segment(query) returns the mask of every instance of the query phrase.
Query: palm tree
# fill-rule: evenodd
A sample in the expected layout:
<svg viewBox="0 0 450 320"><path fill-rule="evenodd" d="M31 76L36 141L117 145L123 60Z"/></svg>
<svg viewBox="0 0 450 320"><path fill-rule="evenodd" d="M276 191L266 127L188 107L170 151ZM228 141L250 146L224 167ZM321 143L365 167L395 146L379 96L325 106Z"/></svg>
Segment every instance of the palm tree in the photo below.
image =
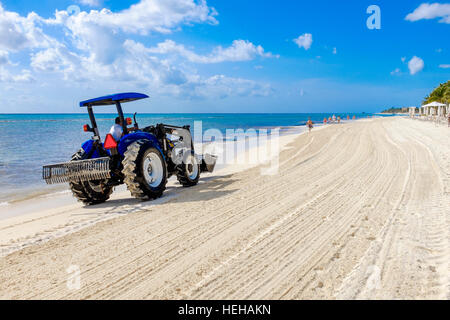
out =
<svg viewBox="0 0 450 320"><path fill-rule="evenodd" d="M450 102L450 86L447 86L447 87L444 93L444 98L443 96L444 100L443 103L445 103L449 104Z"/></svg>
<svg viewBox="0 0 450 320"><path fill-rule="evenodd" d="M450 86L447 86L447 87L444 94L444 99L443 104L444 102L447 106L446 109L447 111L445 112L449 112L449 107L448 109L450 102ZM447 118L449 115L450 114L447 114ZM450 81L448 82L446 83L448 84Z"/></svg>
<svg viewBox="0 0 450 320"><path fill-rule="evenodd" d="M443 83L439 85L436 89L434 89L432 93L426 97L425 96L424 104L430 103L435 101L437 102L444 103L448 103L450 100L450 81L445 82L447 83Z"/></svg>

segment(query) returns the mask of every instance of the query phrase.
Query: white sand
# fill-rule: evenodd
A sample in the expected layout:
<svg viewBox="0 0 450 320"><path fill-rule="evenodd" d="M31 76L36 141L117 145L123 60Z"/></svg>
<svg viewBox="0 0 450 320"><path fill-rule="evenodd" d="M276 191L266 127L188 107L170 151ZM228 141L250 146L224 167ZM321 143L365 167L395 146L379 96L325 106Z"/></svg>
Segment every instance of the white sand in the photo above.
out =
<svg viewBox="0 0 450 320"><path fill-rule="evenodd" d="M166 298L246 299L359 298L450 298L450 229L450 129L430 123L398 118L386 118L325 127L310 134L282 138L286 142L292 141L281 154L279 173L273 176L263 176L259 167L233 172L220 170L213 176L206 176L198 186L188 189L171 186L163 198L153 202L143 203L130 199L127 192L116 192L111 201L98 206L85 208L78 204L62 199L8 208L9 217L0 220L0 244L4 257L0 258L0 298L50 298L89 299L132 298L143 299ZM72 265L80 266L81 273L81 289L68 290L66 268Z"/></svg>
<svg viewBox="0 0 450 320"><path fill-rule="evenodd" d="M100 222L119 216L146 210L156 205L168 202L181 194L184 190L177 182L176 177L171 177L163 198L149 202L142 202L134 199L124 185L117 187L108 203L89 207L84 206L76 201L71 192L67 190L39 196L23 201L11 203L0 207L0 257L34 244L39 244L69 234ZM214 173L203 173L200 185L216 178L250 169L259 164L248 161L248 154L255 151L255 147L251 148L245 152L243 158L238 158L239 152L236 141L217 145L218 159ZM281 151L300 134L304 133L304 129L300 127L290 129L288 134L278 137L274 136ZM235 155L234 165L227 164L226 153ZM277 154L268 155L268 162ZM270 147L270 139L267 143Z"/></svg>

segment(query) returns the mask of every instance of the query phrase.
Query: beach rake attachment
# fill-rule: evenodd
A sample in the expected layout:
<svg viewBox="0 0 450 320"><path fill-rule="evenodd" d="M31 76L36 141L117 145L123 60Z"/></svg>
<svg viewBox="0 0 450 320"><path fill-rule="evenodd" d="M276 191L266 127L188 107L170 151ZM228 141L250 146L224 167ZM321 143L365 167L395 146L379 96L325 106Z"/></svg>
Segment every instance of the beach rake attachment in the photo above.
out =
<svg viewBox="0 0 450 320"><path fill-rule="evenodd" d="M110 158L106 157L101 158L76 161L65 163L43 166L43 178L47 184L54 184L70 182L75 182L107 179L111 177L110 168Z"/></svg>

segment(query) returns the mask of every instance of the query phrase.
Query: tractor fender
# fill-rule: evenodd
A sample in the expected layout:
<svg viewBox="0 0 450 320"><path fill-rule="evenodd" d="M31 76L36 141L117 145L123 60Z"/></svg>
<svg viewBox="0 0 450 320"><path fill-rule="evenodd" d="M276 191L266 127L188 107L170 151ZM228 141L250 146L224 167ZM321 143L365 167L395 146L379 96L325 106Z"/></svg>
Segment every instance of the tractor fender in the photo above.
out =
<svg viewBox="0 0 450 320"><path fill-rule="evenodd" d="M98 151L99 150L94 149L94 140L91 139L86 141L82 144L82 148L85 152L87 156L87 159L93 159L101 157Z"/></svg>
<svg viewBox="0 0 450 320"><path fill-rule="evenodd" d="M145 132L138 131L133 133L128 134L121 138L119 142L118 149L119 154L123 157L127 150L128 146L135 142L139 140L148 140L152 145L152 146L160 151L162 156L163 156L164 160L166 160L158 139L152 134Z"/></svg>

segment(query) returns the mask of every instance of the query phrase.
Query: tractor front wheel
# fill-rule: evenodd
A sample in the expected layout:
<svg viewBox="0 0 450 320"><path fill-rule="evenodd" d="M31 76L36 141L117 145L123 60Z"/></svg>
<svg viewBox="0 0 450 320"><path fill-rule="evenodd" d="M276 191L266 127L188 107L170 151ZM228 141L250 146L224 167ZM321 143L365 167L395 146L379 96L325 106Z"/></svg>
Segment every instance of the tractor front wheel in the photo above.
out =
<svg viewBox="0 0 450 320"><path fill-rule="evenodd" d="M113 191L113 187L107 186L107 180L96 180L94 181L86 181L70 182L69 186L73 194L78 200L86 205L93 205L103 203L107 201L110 197ZM84 160L85 155L85 151L82 149L74 154L71 161L77 161Z"/></svg>
<svg viewBox="0 0 450 320"><path fill-rule="evenodd" d="M124 155L123 166L122 172L125 177L124 181L131 194L136 198L140 200L152 200L161 197L166 188L167 180L167 167L161 152L157 149L147 140L139 140L129 145Z"/></svg>

